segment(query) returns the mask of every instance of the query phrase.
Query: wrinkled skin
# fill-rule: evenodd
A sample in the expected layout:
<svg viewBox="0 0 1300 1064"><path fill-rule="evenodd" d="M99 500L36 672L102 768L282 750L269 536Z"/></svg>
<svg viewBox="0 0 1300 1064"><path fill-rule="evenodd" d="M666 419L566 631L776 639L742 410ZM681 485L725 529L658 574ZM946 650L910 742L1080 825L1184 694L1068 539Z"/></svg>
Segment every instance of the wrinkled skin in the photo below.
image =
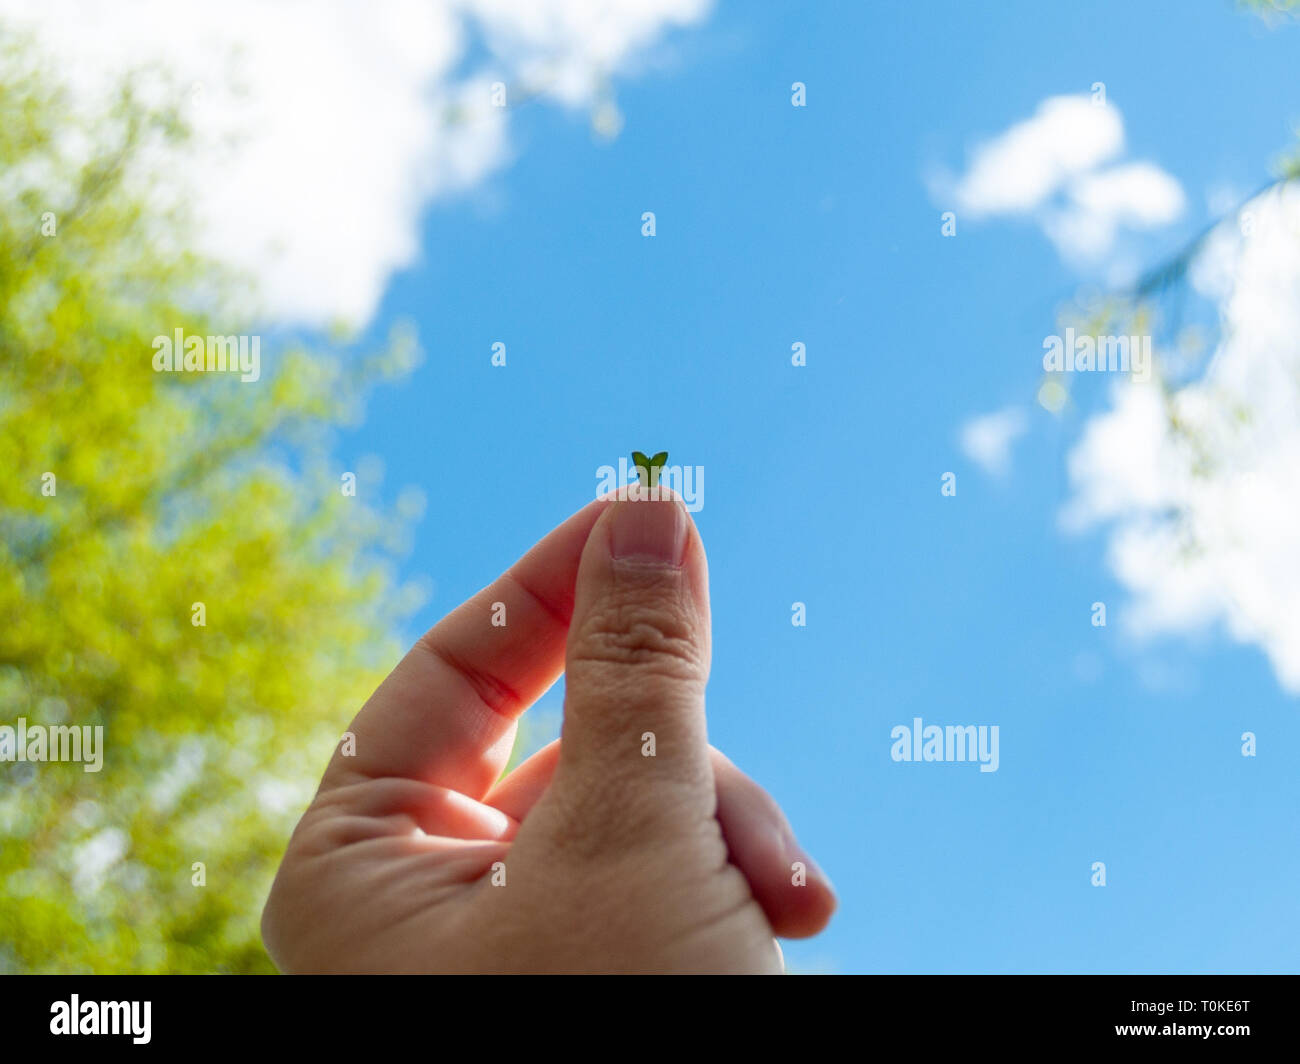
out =
<svg viewBox="0 0 1300 1064"><path fill-rule="evenodd" d="M678 499L647 500L635 489L588 505L542 540L518 564L427 632L366 703L328 767L316 796L293 835L265 908L262 933L273 960L286 972L780 972L783 960L774 936L805 937L823 928L835 906L829 882L799 849L775 801L707 743L703 700L710 656L707 564L698 531ZM562 737L501 779L519 717L563 672L567 675Z"/></svg>

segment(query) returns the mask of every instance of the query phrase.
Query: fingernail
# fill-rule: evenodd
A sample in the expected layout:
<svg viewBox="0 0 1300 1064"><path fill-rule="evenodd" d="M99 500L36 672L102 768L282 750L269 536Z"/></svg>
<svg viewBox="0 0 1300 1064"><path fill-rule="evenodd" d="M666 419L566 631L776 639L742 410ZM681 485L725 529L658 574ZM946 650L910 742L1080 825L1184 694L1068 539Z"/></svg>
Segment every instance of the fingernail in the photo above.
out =
<svg viewBox="0 0 1300 1064"><path fill-rule="evenodd" d="M629 499L616 502L610 533L610 547L612 556L617 559L639 559L672 566L681 566L684 556L688 529L685 511L677 500L654 501L643 499Z"/></svg>

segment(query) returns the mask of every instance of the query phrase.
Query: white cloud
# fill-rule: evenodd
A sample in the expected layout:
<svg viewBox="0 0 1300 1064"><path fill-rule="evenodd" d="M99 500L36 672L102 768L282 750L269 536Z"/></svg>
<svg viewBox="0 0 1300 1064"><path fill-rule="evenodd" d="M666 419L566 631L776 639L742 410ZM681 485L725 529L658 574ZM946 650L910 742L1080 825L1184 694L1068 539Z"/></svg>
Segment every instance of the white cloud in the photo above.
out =
<svg viewBox="0 0 1300 1064"><path fill-rule="evenodd" d="M1121 229L1146 229L1170 223L1180 215L1185 204L1182 189L1176 180L1152 163L1127 163L1099 169L1122 152L1125 143L1122 115L1112 104L1098 102L1087 96L1058 96L1042 101L1035 114L975 149L968 171L954 182L951 192L959 210L976 218L997 215L1027 215L1035 218L1066 260L1085 266L1103 259L1114 246Z"/></svg>
<svg viewBox="0 0 1300 1064"><path fill-rule="evenodd" d="M1064 258L1069 261L1085 265L1103 258L1114 245L1120 228L1149 229L1168 224L1180 216L1187 202L1179 182L1151 163L1130 163L1077 177L1066 190L1066 206L1045 213L1041 224Z"/></svg>
<svg viewBox="0 0 1300 1064"><path fill-rule="evenodd" d="M1028 212L1040 206L1070 178L1084 172L1118 154L1123 146L1123 122L1117 110L1109 104L1095 104L1088 96L1061 96L1043 100L1034 116L1013 126L975 151L970 167L956 189L958 208L975 215Z"/></svg>
<svg viewBox="0 0 1300 1064"><path fill-rule="evenodd" d="M1012 444L1027 430L1027 417L1020 407L1009 407L1001 410L974 418L963 424L960 435L960 444L965 455L987 473L1001 477L1009 470Z"/></svg>
<svg viewBox="0 0 1300 1064"><path fill-rule="evenodd" d="M670 27L690 25L706 15L710 0L387 0L366 4L249 0L181 4L163 0L133 0L101 5L65 0L0 0L0 19L34 30L87 109L102 103L113 80L129 69L158 64L174 72L181 86L194 86L187 105L201 135L196 149L174 172L201 223L200 248L250 273L259 281L269 315L283 322L317 324L340 318L362 325L371 317L393 272L413 262L419 251L418 217L430 200L473 186L508 161L507 110L491 107L490 84L502 80L510 100L539 95L569 106L593 104L608 78L625 70ZM487 53L470 55L470 40L481 29ZM610 114L601 112L607 129L618 125Z"/></svg>
<svg viewBox="0 0 1300 1064"><path fill-rule="evenodd" d="M1149 163L1130 163L1083 176L1076 181L1070 191L1071 200L1080 208L1093 214L1115 219L1126 224L1145 227L1166 224L1174 220L1185 206L1181 187L1176 180L1159 168Z"/></svg>
<svg viewBox="0 0 1300 1064"><path fill-rule="evenodd" d="M1063 515L1067 527L1107 526L1110 567L1134 597L1126 621L1136 634L1185 633L1220 625L1235 639L1262 647L1284 689L1300 693L1300 302L1300 190L1268 192L1248 205L1240 226L1225 222L1200 258L1193 276L1198 289L1218 302L1223 337L1203 376L1164 395L1156 383L1118 385L1110 410L1091 419L1068 461L1073 495Z"/></svg>
<svg viewBox="0 0 1300 1064"><path fill-rule="evenodd" d="M667 26L688 26L703 18L712 2L708 0L538 0L461 0L461 5L481 23L492 50L519 71L527 81L546 84L548 93L574 105L590 103L604 72L622 69L640 52L655 42Z"/></svg>

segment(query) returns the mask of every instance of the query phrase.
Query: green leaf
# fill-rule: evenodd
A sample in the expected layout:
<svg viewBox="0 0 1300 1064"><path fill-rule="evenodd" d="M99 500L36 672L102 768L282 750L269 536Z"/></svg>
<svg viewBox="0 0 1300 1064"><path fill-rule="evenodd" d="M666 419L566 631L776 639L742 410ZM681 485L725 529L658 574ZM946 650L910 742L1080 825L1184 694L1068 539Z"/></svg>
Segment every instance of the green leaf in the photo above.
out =
<svg viewBox="0 0 1300 1064"><path fill-rule="evenodd" d="M658 485L661 469L666 463L668 456L668 451L657 452L652 458L647 458L645 454L639 451L632 451L633 461L637 469L641 486L653 488Z"/></svg>

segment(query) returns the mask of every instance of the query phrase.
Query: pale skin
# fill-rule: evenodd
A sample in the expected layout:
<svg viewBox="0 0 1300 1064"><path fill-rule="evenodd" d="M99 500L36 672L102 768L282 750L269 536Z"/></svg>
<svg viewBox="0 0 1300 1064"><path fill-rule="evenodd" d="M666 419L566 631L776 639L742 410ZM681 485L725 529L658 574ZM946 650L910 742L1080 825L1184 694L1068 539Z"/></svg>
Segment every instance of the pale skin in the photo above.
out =
<svg viewBox="0 0 1300 1064"><path fill-rule="evenodd" d="M707 566L699 533L679 500L630 498L625 494L588 505L545 537L511 569L432 628L394 669L350 725L356 748L348 757L340 744L285 853L263 915L263 938L276 965L285 972L780 972L783 964L776 937L807 937L823 929L836 904L829 882L799 847L776 802L707 743L703 697L711 658ZM501 778L521 715L563 672L567 675L562 737ZM506 625L492 626L494 603L505 603ZM646 756L648 732L654 735L654 757Z"/></svg>

